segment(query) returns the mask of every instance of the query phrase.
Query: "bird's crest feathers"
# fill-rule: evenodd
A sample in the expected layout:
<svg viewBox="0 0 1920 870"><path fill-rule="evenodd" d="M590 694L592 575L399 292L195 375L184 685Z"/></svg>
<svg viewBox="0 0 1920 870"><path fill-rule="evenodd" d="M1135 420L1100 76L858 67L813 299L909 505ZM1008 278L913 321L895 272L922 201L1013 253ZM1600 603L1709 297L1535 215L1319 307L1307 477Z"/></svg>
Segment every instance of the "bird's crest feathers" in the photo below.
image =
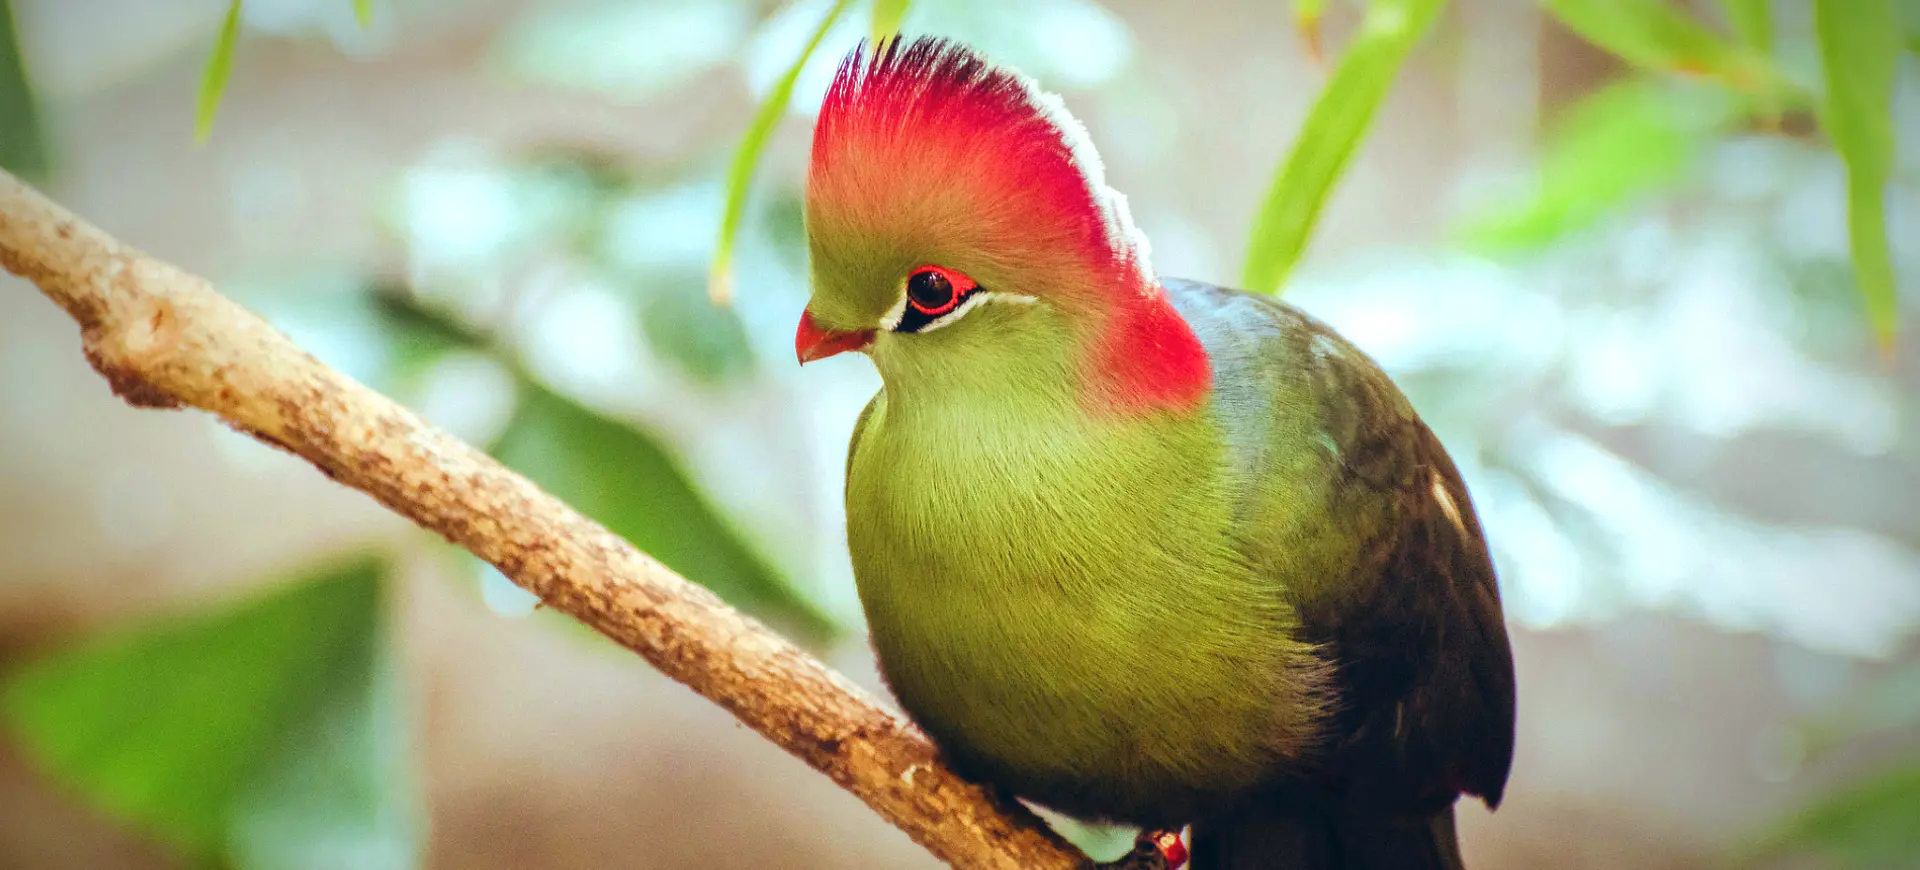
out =
<svg viewBox="0 0 1920 870"><path fill-rule="evenodd" d="M1170 304L1151 267L1146 240L1133 224L1124 196L1111 189L1085 127L1068 113L1062 101L1019 73L993 64L963 45L925 36L909 43L892 38L870 52L863 43L842 62L816 122L808 184L807 219L817 300L825 287L859 299L851 304L874 315L900 303L901 283L910 270L926 263L961 269L983 289L1043 299L1097 325L1084 362L1088 394L1099 408L1196 408L1209 387L1210 371L1203 348Z"/></svg>
<svg viewBox="0 0 1920 870"><path fill-rule="evenodd" d="M1084 127L1054 94L1046 93L1030 78L992 63L962 44L923 36L910 42L892 38L871 51L864 42L844 59L823 103L814 138L809 193L810 207L862 225L911 218L951 231L958 222L941 208L964 209L966 222L976 226L980 250L1019 250L1022 236L1034 243L1067 243L1097 272L1136 289L1154 283L1146 241L1134 226L1124 197L1107 186L1102 163Z"/></svg>

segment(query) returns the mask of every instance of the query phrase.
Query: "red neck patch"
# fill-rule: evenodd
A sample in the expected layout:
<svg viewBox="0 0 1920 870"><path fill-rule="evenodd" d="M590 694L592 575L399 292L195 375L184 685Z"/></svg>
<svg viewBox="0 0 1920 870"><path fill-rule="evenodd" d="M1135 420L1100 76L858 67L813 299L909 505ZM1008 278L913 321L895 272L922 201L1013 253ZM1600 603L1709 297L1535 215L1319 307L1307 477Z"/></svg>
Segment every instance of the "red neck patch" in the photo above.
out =
<svg viewBox="0 0 1920 870"><path fill-rule="evenodd" d="M1116 309L1090 361L1093 376L1089 398L1100 400L1103 406L1123 413L1162 410L1190 411L1200 406L1210 392L1212 375L1209 357L1189 325L1172 306L1164 290L1157 287L1152 292Z"/></svg>

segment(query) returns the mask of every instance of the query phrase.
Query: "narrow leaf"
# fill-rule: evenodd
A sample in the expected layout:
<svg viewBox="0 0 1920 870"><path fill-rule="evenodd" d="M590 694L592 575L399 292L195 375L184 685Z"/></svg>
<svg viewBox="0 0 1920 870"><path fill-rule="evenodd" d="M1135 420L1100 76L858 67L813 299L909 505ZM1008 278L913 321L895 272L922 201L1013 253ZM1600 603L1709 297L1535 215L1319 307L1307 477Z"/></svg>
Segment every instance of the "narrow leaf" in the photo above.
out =
<svg viewBox="0 0 1920 870"><path fill-rule="evenodd" d="M373 0L354 0L354 8L357 21L362 30L371 28L373 19Z"/></svg>
<svg viewBox="0 0 1920 870"><path fill-rule="evenodd" d="M1761 58L1770 58L1773 51L1774 36L1769 0L1722 0L1722 4L1743 50ZM1780 107L1772 98L1764 98L1759 105L1760 123L1764 129L1778 130L1780 121Z"/></svg>
<svg viewBox="0 0 1920 870"><path fill-rule="evenodd" d="M834 625L803 592L766 563L696 488L667 450L647 434L599 415L535 383L522 386L523 402L491 452L501 461L694 582L701 583L738 606L780 618L816 639L831 636Z"/></svg>
<svg viewBox="0 0 1920 870"><path fill-rule="evenodd" d="M886 40L898 34L901 24L910 5L910 0L874 0L870 29L870 44L877 49Z"/></svg>
<svg viewBox="0 0 1920 870"><path fill-rule="evenodd" d="M1885 225L1884 200L1895 157L1892 106L1900 47L1898 23L1892 0L1815 0L1815 26L1828 88L1820 112L1821 123L1847 166L1849 231L1854 271L1870 325L1884 350L1891 353L1895 338L1897 315L1896 281Z"/></svg>
<svg viewBox="0 0 1920 870"><path fill-rule="evenodd" d="M759 106L735 153L728 172L726 205L709 280L709 294L716 303L724 304L731 300L731 258L750 187L760 156L776 125L785 112L799 77L809 59L848 4L848 0L837 0L822 20L804 48Z"/></svg>
<svg viewBox="0 0 1920 870"><path fill-rule="evenodd" d="M30 180L42 180L50 168L35 98L26 71L11 8L11 0L0 0L0 168Z"/></svg>
<svg viewBox="0 0 1920 870"><path fill-rule="evenodd" d="M1636 77L1609 85L1582 98L1549 130L1535 186L1528 196L1487 209L1466 221L1460 234L1471 245L1493 251L1538 247L1591 224L1608 212L1678 182L1712 135L1737 116L1736 103L1726 91L1697 87L1690 90L1650 77Z"/></svg>
<svg viewBox="0 0 1920 870"><path fill-rule="evenodd" d="M1293 0L1292 9L1296 26L1300 33L1308 51L1309 58L1316 64L1321 63L1323 59L1321 39L1321 21L1326 5L1326 0Z"/></svg>
<svg viewBox="0 0 1920 870"><path fill-rule="evenodd" d="M1773 31L1769 0L1721 0L1735 34L1743 45L1763 55L1770 54L1773 46Z"/></svg>
<svg viewBox="0 0 1920 870"><path fill-rule="evenodd" d="M1544 5L1561 23L1590 42L1608 50L1634 65L1658 71L1706 75L1745 90L1775 89L1786 87L1762 54L1729 43L1689 15L1682 6L1667 0L1543 0Z"/></svg>
<svg viewBox="0 0 1920 870"><path fill-rule="evenodd" d="M379 589L384 567L377 559L361 559L318 573L225 612L137 627L130 632L90 641L28 665L0 684L0 716L38 766L79 794L201 863L240 865L234 858L250 854L247 819L273 815L278 854L290 855L305 842L332 854L352 846L356 854L412 852L415 835L407 819L389 809L410 804L410 792L392 779L400 721L392 703L372 703L380 619ZM246 862L245 867L362 866L383 870L397 863L332 862L313 852L314 860ZM291 789L288 764L329 766L328 779Z"/></svg>
<svg viewBox="0 0 1920 870"><path fill-rule="evenodd" d="M1884 354L1891 355L1896 347L1898 318L1897 281L1885 224L1884 197L1884 181L1877 183L1857 176L1849 169L1848 196L1848 225L1851 257L1856 281L1870 327Z"/></svg>
<svg viewBox="0 0 1920 870"><path fill-rule="evenodd" d="M238 36L242 0L232 0L213 49L204 70L198 97L195 132L196 142L203 143L208 140L230 73L232 60Z"/></svg>
<svg viewBox="0 0 1920 870"><path fill-rule="evenodd" d="M1378 107L1387 94L1406 55L1431 26L1443 5L1442 0L1377 0L1369 6L1360 29L1313 106L1289 155L1277 172L1253 228L1242 280L1247 291L1277 293L1289 271L1303 253L1318 215L1350 157L1354 154Z"/></svg>

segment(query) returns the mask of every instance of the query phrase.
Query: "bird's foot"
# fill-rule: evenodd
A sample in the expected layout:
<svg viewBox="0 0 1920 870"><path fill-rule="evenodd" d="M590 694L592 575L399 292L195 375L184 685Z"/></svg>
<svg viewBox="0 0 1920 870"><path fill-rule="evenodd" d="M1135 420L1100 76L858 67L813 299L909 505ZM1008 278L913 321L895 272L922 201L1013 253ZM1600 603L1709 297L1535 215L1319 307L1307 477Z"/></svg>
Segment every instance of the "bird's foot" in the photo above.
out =
<svg viewBox="0 0 1920 870"><path fill-rule="evenodd" d="M1096 870L1180 870L1186 865L1189 855L1188 849L1178 830L1170 831L1143 831L1139 836L1133 849L1128 854L1113 862L1095 865Z"/></svg>

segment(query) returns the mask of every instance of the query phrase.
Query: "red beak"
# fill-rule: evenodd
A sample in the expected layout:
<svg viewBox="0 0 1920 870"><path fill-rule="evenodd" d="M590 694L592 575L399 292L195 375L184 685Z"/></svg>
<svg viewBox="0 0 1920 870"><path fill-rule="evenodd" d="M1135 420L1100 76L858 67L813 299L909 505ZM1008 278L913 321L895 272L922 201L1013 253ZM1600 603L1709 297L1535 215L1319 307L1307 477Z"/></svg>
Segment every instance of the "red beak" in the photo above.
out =
<svg viewBox="0 0 1920 870"><path fill-rule="evenodd" d="M814 319L810 311L803 311L796 334L796 351L799 364L804 364L844 352L864 349L874 340L874 330L838 331L823 328Z"/></svg>

